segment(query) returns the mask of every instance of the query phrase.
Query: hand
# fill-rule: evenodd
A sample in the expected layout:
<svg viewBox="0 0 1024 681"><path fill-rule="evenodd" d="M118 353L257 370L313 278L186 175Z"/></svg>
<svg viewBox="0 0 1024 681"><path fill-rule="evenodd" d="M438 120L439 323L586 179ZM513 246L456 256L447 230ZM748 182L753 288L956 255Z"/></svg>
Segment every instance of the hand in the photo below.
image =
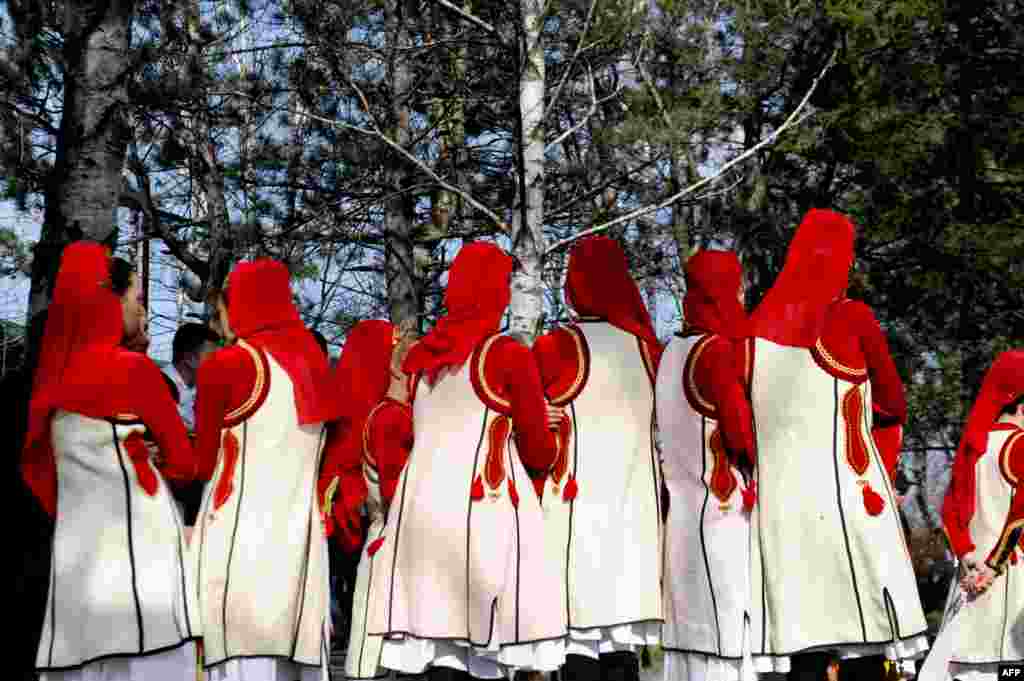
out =
<svg viewBox="0 0 1024 681"><path fill-rule="evenodd" d="M971 572L965 579L961 581L961 585L967 593L975 598L984 594L994 581L996 575L995 571L986 564L982 563Z"/></svg>
<svg viewBox="0 0 1024 681"><path fill-rule="evenodd" d="M156 444L146 441L146 447L149 452L152 463L158 468L162 468L166 462L165 458Z"/></svg>
<svg viewBox="0 0 1024 681"><path fill-rule="evenodd" d="M127 350L145 354L148 350L150 343L150 339L144 330L140 330L138 333L125 341L124 346Z"/></svg>
<svg viewBox="0 0 1024 681"><path fill-rule="evenodd" d="M547 424L549 429L555 431L559 429L561 422L565 415L564 409L560 407L556 407L549 404L546 407Z"/></svg>

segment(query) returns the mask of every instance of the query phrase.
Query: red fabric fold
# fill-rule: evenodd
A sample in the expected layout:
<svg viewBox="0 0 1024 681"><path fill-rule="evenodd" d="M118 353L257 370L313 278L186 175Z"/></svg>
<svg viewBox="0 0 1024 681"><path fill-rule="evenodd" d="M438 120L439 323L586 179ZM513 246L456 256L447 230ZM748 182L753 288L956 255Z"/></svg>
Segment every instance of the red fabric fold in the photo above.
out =
<svg viewBox="0 0 1024 681"><path fill-rule="evenodd" d="M124 449L136 472L136 476L141 487L150 496L155 496L158 490L158 481L155 472L150 463L150 454L145 442L141 433L137 431L130 434L124 441Z"/></svg>
<svg viewBox="0 0 1024 681"><path fill-rule="evenodd" d="M646 343L655 361L655 369L660 358L662 346L654 330L650 316L637 285L631 277L626 256L619 244L608 237L594 236L579 240L570 253L565 289L567 300L578 315L599 317L612 325L637 337Z"/></svg>
<svg viewBox="0 0 1024 681"><path fill-rule="evenodd" d="M784 267L777 280L750 318L749 334L791 347L813 347L821 335L828 307L845 291L854 258L855 227L848 218L831 210L812 209L806 215L798 228L790 245Z"/></svg>
<svg viewBox="0 0 1024 681"><path fill-rule="evenodd" d="M480 341L499 330L502 317L510 301L510 277L512 269L512 258L498 247L490 243L474 242L463 246L455 258L449 270L445 297L446 315L440 319L433 329L410 350L403 364L403 370L410 374L424 373L431 383L435 382L440 371L446 366L459 366L464 363Z"/></svg>
<svg viewBox="0 0 1024 681"><path fill-rule="evenodd" d="M687 325L732 339L742 338L746 332L747 315L739 296L742 285L742 266L736 254L730 251L701 250L688 259L686 266L686 291L683 302L684 320Z"/></svg>
<svg viewBox="0 0 1024 681"><path fill-rule="evenodd" d="M228 277L227 306L230 325L235 335L249 343L266 351L277 361L292 380L297 413L301 425L334 421L341 413L340 399L333 390L333 382L328 361L311 332L305 326L293 301L288 270L283 264L266 258L250 262L239 263Z"/></svg>

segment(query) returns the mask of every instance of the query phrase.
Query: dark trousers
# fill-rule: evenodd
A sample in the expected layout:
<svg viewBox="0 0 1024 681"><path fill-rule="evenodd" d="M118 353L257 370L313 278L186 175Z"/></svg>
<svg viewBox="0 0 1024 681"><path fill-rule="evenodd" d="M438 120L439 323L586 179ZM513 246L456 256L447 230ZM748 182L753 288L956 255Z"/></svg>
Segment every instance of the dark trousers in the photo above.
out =
<svg viewBox="0 0 1024 681"><path fill-rule="evenodd" d="M599 660L578 655L567 655L565 664L559 672L559 681L639 681L639 660L637 654L626 651L621 651L601 655Z"/></svg>

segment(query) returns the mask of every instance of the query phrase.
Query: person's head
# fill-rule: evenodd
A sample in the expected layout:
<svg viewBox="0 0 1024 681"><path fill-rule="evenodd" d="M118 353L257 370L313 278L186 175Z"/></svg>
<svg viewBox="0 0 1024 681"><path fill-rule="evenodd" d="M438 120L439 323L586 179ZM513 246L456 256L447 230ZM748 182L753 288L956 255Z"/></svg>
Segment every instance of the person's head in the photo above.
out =
<svg viewBox="0 0 1024 681"><path fill-rule="evenodd" d="M172 362L188 385L192 383L199 366L206 356L216 350L219 338L208 326L197 323L186 323L177 330L172 342Z"/></svg>
<svg viewBox="0 0 1024 681"><path fill-rule="evenodd" d="M111 290L120 298L123 317L123 335L125 339L131 339L141 335L144 331L144 323L146 312L141 299L141 291L138 278L131 263L119 257L115 257L110 259L110 274Z"/></svg>
<svg viewBox="0 0 1024 681"><path fill-rule="evenodd" d="M825 679L828 681L838 681L839 677L840 659L835 655L833 654L828 657L825 670Z"/></svg>
<svg viewBox="0 0 1024 681"><path fill-rule="evenodd" d="M1024 427L1024 393L1012 401L1003 406L1000 413L1000 421L1014 423L1020 427Z"/></svg>

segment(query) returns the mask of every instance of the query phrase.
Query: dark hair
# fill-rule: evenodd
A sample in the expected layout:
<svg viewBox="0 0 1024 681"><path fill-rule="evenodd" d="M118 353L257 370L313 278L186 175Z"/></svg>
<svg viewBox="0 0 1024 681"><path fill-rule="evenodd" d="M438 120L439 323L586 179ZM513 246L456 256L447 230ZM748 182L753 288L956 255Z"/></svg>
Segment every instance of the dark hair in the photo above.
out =
<svg viewBox="0 0 1024 681"><path fill-rule="evenodd" d="M207 342L216 344L220 337L204 324L194 323L186 323L178 328L172 342L172 362L179 362L186 354L196 352Z"/></svg>
<svg viewBox="0 0 1024 681"><path fill-rule="evenodd" d="M325 356L329 356L328 343L327 339L317 330L311 330L311 332L321 349Z"/></svg>
<svg viewBox="0 0 1024 681"><path fill-rule="evenodd" d="M111 289L119 297L125 295L131 284L131 278L134 273L134 268L130 262L120 257L111 258L109 271L111 282Z"/></svg>
<svg viewBox="0 0 1024 681"><path fill-rule="evenodd" d="M1000 415L1011 416L1015 414L1020 406L1024 405L1024 392L1013 401L1003 406Z"/></svg>

